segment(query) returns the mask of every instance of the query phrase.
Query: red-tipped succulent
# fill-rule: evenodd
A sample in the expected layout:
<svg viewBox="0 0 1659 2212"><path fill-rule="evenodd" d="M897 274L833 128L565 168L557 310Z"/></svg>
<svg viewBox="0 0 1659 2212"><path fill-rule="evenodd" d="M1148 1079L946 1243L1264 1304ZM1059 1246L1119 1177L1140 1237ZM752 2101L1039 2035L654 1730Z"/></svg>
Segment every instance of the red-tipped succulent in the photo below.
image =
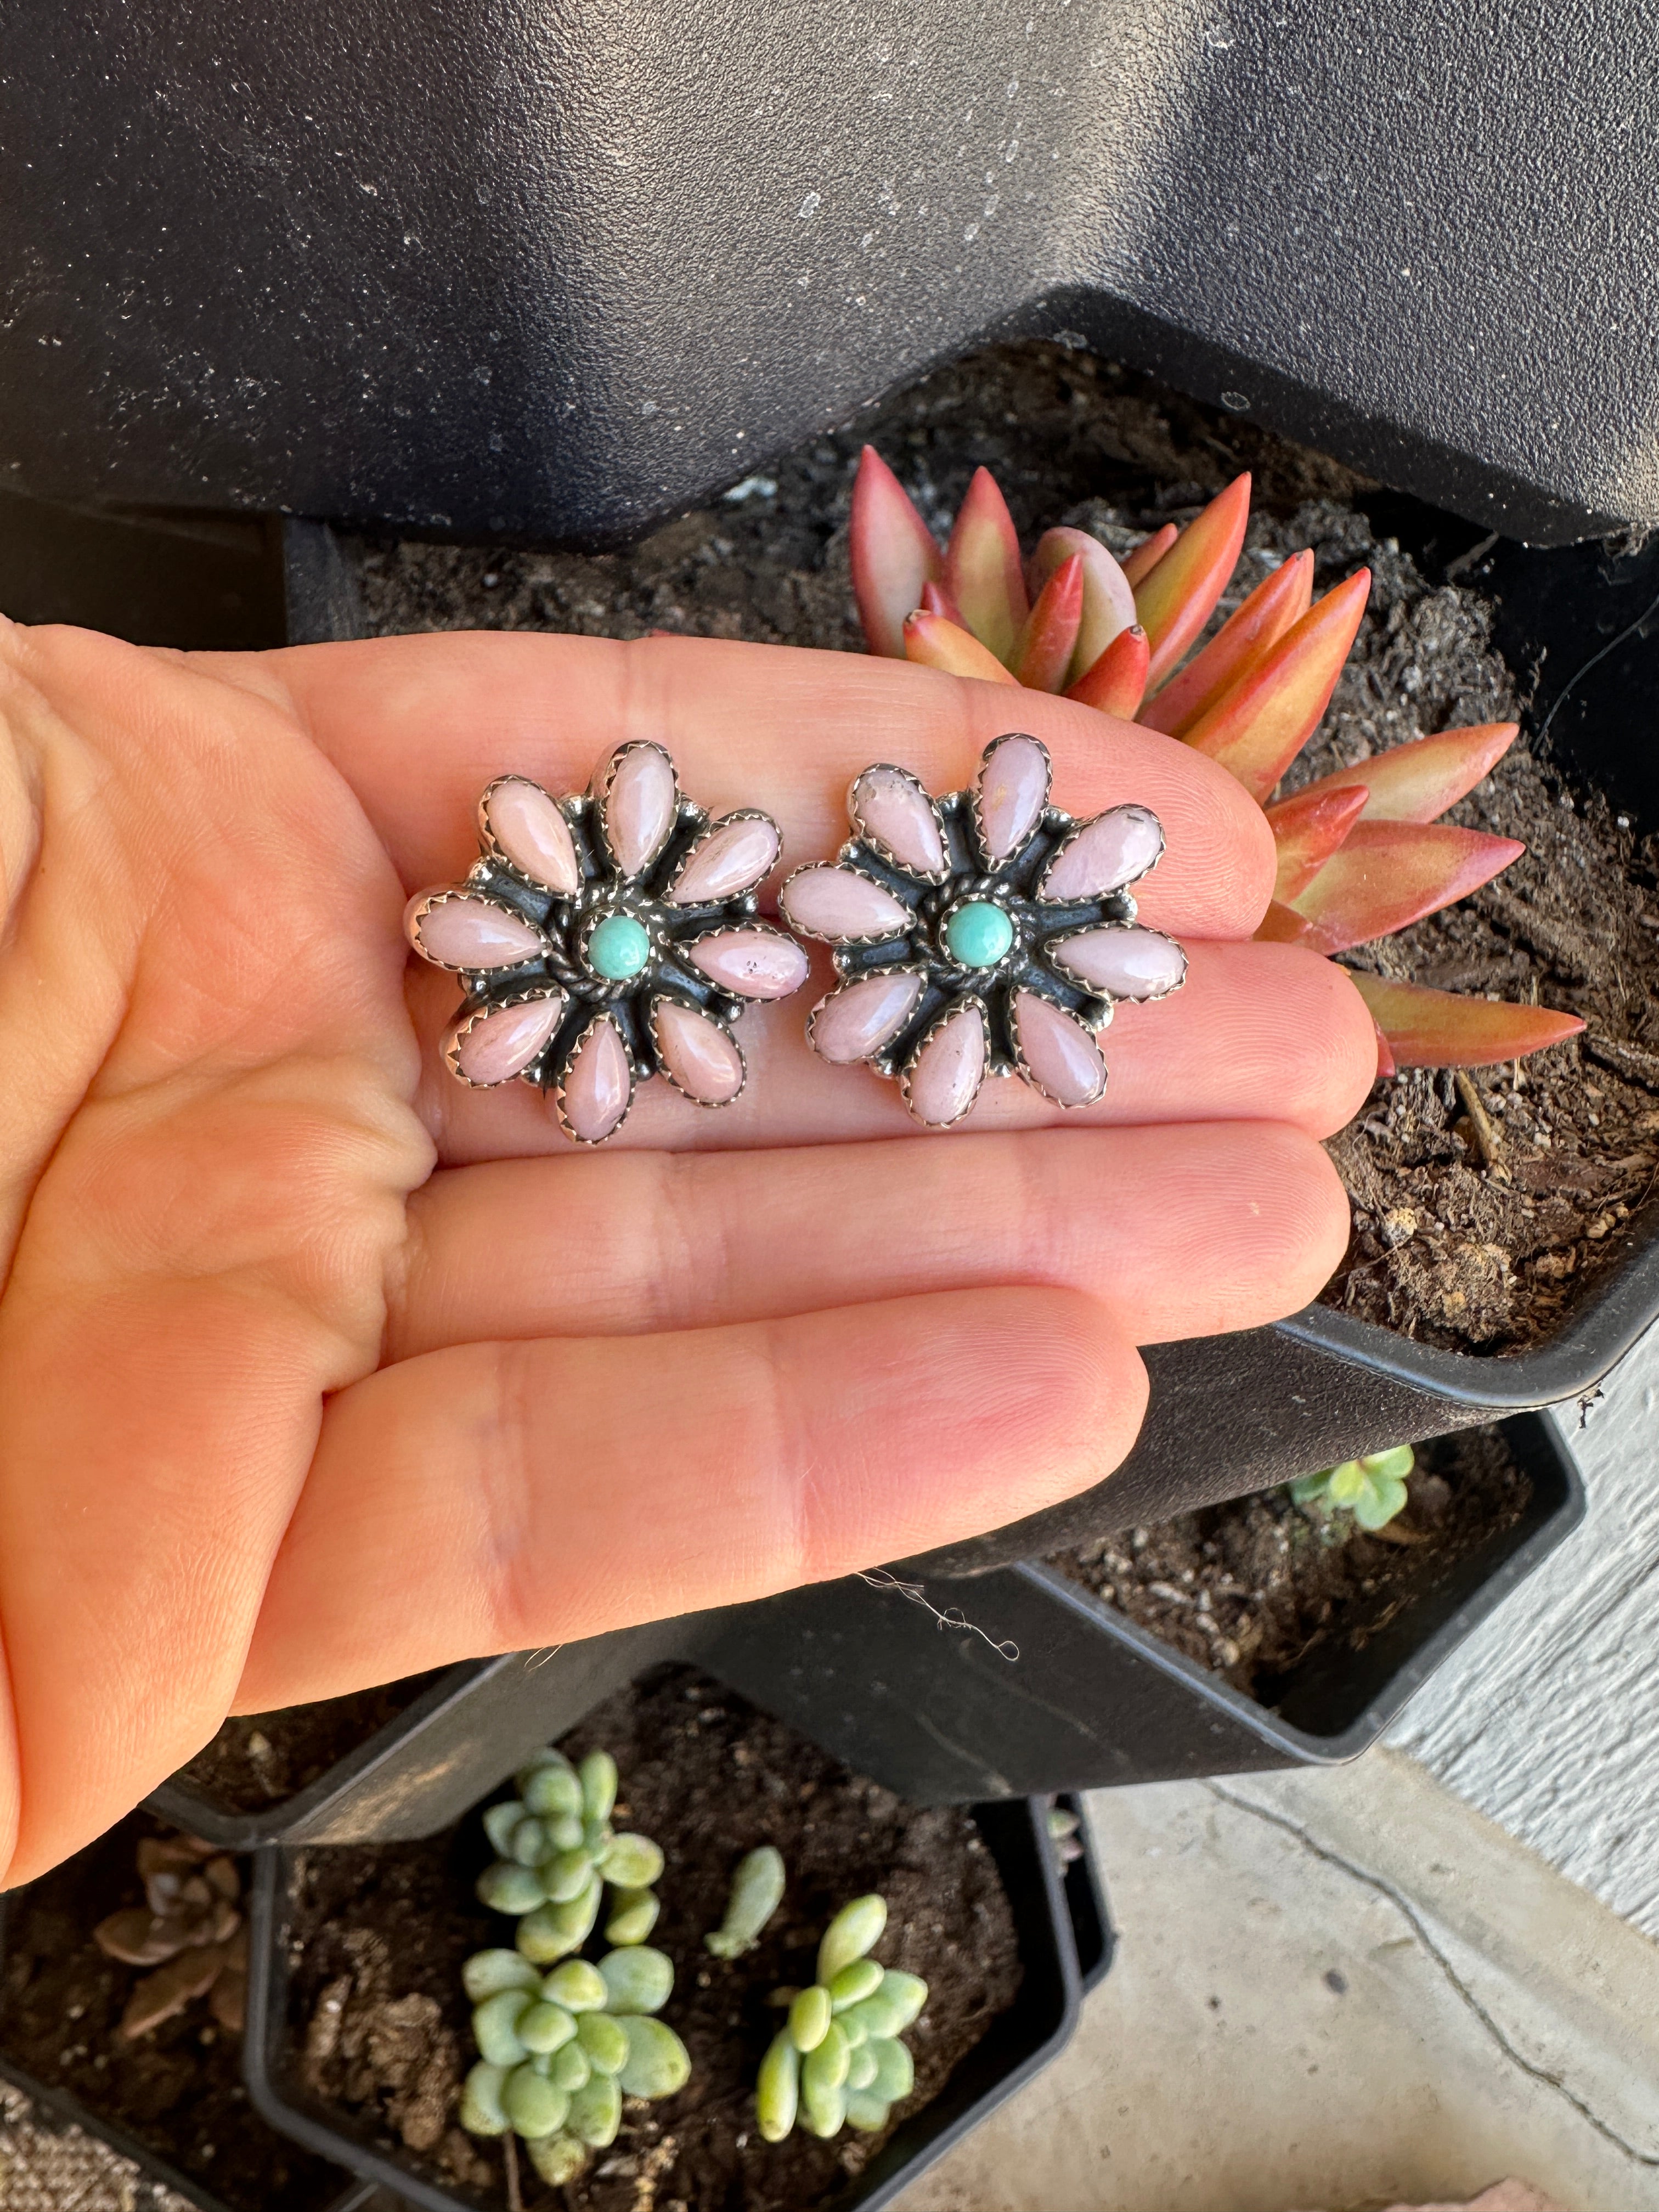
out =
<svg viewBox="0 0 1659 2212"><path fill-rule="evenodd" d="M1315 603L1312 554L1303 550L1282 562L1194 653L1238 562L1249 518L1249 476L1232 482L1182 531L1166 524L1119 562L1087 532L1048 530L1023 567L1012 518L990 472L977 470L943 553L890 470L866 447L854 485L849 541L855 592L869 649L954 673L1053 692L1179 738L1224 765L1265 808L1279 855L1274 899L1257 935L1334 955L1396 933L1488 882L1525 849L1514 841L1442 823L1437 818L1483 780L1517 735L1512 722L1446 732L1395 748L1324 777L1273 805L1273 789L1320 726L1364 613L1370 574L1361 568ZM1377 1027L1379 1074L1413 1066L1467 1067L1517 1059L1576 1034L1584 1024L1571 1014L1468 998L1355 972Z"/></svg>

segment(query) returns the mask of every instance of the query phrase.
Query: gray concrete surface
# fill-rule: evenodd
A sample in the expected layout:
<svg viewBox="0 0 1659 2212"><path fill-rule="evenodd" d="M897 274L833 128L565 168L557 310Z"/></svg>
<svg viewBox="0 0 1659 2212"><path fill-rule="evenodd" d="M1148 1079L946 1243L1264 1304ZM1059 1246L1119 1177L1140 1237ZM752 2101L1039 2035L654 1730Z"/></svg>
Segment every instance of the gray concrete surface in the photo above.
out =
<svg viewBox="0 0 1659 2212"><path fill-rule="evenodd" d="M1655 2212L1659 2206L1659 1948L1398 1754L1380 1751L1346 1770L1097 1794L1090 1804L1121 1936L1119 1956L1063 2060L902 2200L903 2212L1317 2212L1469 2197L1505 2176L1524 2176L1571 2212Z"/></svg>

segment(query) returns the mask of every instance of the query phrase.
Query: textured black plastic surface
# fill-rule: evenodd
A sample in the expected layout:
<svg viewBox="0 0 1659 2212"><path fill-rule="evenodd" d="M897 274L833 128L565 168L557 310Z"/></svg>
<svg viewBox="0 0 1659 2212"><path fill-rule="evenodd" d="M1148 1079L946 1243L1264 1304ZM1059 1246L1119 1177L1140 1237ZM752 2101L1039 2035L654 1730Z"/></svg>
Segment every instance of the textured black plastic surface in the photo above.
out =
<svg viewBox="0 0 1659 2212"><path fill-rule="evenodd" d="M296 0L279 9L208 0L13 0L0 88L7 219L0 240L0 471L36 497L239 507L592 542L637 532L985 334L1063 331L1516 535L1557 543L1615 520L1659 517L1659 15L1637 0L1573 1L1522 17L1496 0L1407 0L1385 9L1311 0L1047 0L967 14L951 0L667 0L649 9L583 9L545 0Z"/></svg>
<svg viewBox="0 0 1659 2212"><path fill-rule="evenodd" d="M1034 1561L957 1583L929 1580L926 1594L940 1610L957 1606L984 1634L934 1628L919 1607L854 1578L769 1601L775 1628L769 1639L748 1613L707 1650L704 1664L889 1787L920 1802L953 1802L1346 1761L1375 1742L1424 1682L1576 1527L1585 1508L1581 1482L1552 1422L1525 1415L1504 1425L1504 1435L1534 1483L1524 1518L1459 1561L1441 1587L1426 1593L1355 1653L1338 1646L1315 1653L1285 1682L1277 1710L1268 1711L1137 1626L1056 1570ZM986 1638L1017 1644L1018 1660L1002 1658Z"/></svg>
<svg viewBox="0 0 1659 2212"><path fill-rule="evenodd" d="M704 1625L718 1616L703 1615L628 1630L541 1651L462 1663L448 1670L405 1711L364 1741L307 1789L258 1813L238 1812L173 1777L143 1802L151 1812L225 1848L240 1850L277 1841L340 1843L418 1838L447 1825L514 1770L528 1750L572 1726L596 1703L659 1659L696 1657Z"/></svg>
<svg viewBox="0 0 1659 2212"><path fill-rule="evenodd" d="M1079 1971L1068 1899L1063 1892L1045 1825L1046 1804L1017 1801L975 1806L973 1817L994 1857L1013 1911L1023 1973L1017 1999L958 2067L939 2095L902 2124L854 2183L821 2208L823 2212L878 2212L1056 2056L1075 2029L1080 1998ZM283 1849L264 1855L258 1869L251 1908L249 2022L244 2066L252 2103L270 2124L310 2148L393 2191L423 2212L476 2212L480 2199L441 2187L353 2129L347 2117L311 2099L294 2076L293 2024L289 2021L287 1919L293 1856Z"/></svg>

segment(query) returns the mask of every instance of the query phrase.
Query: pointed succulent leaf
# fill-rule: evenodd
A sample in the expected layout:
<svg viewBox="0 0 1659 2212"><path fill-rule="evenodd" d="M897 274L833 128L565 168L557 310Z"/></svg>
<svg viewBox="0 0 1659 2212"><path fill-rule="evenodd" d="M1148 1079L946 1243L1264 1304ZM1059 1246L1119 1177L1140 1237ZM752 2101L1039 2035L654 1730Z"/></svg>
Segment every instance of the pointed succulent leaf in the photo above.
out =
<svg viewBox="0 0 1659 2212"><path fill-rule="evenodd" d="M1265 802L1287 767L1317 729L1363 617L1370 586L1370 571L1362 568L1314 605L1258 660L1250 665L1185 733L1185 741L1220 763L1261 802Z"/></svg>
<svg viewBox="0 0 1659 2212"><path fill-rule="evenodd" d="M1164 685L1139 716L1144 726L1181 737L1254 662L1263 655L1310 609L1315 564L1312 553L1305 550L1290 556L1257 586L1193 660Z"/></svg>
<svg viewBox="0 0 1659 2212"><path fill-rule="evenodd" d="M1030 571L1032 591L1042 590L1064 562L1074 557L1083 562L1083 594L1079 630L1068 666L1057 689L1079 679L1117 637L1137 621L1133 590L1111 552L1088 532L1060 526L1044 532L1033 555Z"/></svg>
<svg viewBox="0 0 1659 2212"><path fill-rule="evenodd" d="M1286 904L1291 903L1340 845L1365 808L1367 796L1363 791L1346 789L1304 791L1267 810L1267 817L1274 837L1277 858L1274 899Z"/></svg>
<svg viewBox="0 0 1659 2212"><path fill-rule="evenodd" d="M1073 556L1060 564L1043 584L1015 643L1008 665L1017 682L1025 687L1054 693L1062 688L1077 639L1083 611L1084 566L1081 556Z"/></svg>
<svg viewBox="0 0 1659 2212"><path fill-rule="evenodd" d="M988 470L980 467L975 471L954 522L945 562L945 582L967 629L1001 662L1008 662L1029 610L1017 532L1000 489Z"/></svg>
<svg viewBox="0 0 1659 2212"><path fill-rule="evenodd" d="M1388 1036L1374 1018L1373 1024L1376 1034L1377 1048L1376 1077L1379 1080L1391 1079L1398 1073L1398 1066Z"/></svg>
<svg viewBox="0 0 1659 2212"><path fill-rule="evenodd" d="M943 560L936 543L896 477L872 447L863 448L854 489L849 525L849 550L854 589L866 643L871 653L901 659L905 652L903 628L907 617L921 605L924 584L943 580Z"/></svg>
<svg viewBox="0 0 1659 2212"><path fill-rule="evenodd" d="M939 615L963 628L967 627L960 610L946 588L941 584L929 580L923 586L917 611Z"/></svg>
<svg viewBox="0 0 1659 2212"><path fill-rule="evenodd" d="M1012 685L1017 680L992 653L967 631L942 617L921 611L908 617L902 626L902 655L912 663L953 674Z"/></svg>
<svg viewBox="0 0 1659 2212"><path fill-rule="evenodd" d="M706 1947L716 1956L732 1960L752 1947L783 1898L787 1872L781 1855L773 1845L762 1845L747 1854L736 1869L721 1928L705 1936Z"/></svg>
<svg viewBox="0 0 1659 2212"><path fill-rule="evenodd" d="M1389 750L1305 787L1301 797L1350 788L1364 789L1368 799L1363 819L1429 824L1476 787L1510 749L1518 732L1518 724L1511 722L1473 726L1445 732Z"/></svg>
<svg viewBox="0 0 1659 2212"><path fill-rule="evenodd" d="M1311 949L1332 954L1389 935L1468 895L1504 869L1526 849L1519 842L1441 823L1417 824L1361 821L1291 903L1312 925L1305 941Z"/></svg>
<svg viewBox="0 0 1659 2212"><path fill-rule="evenodd" d="M771 2142L783 2142L792 2131L796 2122L799 2091L800 2055L787 2028L775 2037L761 2063L757 2082L757 2105L759 2130L763 2140Z"/></svg>
<svg viewBox="0 0 1659 2212"><path fill-rule="evenodd" d="M1167 551L1135 592L1136 617L1147 633L1151 651L1149 686L1155 690L1173 672L1205 627L1237 562L1249 514L1250 477L1247 471L1216 496Z"/></svg>
<svg viewBox="0 0 1659 2212"><path fill-rule="evenodd" d="M1255 934L1256 942L1297 943L1309 937L1311 927L1310 921L1293 908L1277 900L1271 902Z"/></svg>
<svg viewBox="0 0 1659 2212"><path fill-rule="evenodd" d="M1123 574L1133 589L1138 589L1175 543L1180 534L1177 526L1170 523L1160 526L1133 548L1121 562Z"/></svg>
<svg viewBox="0 0 1659 2212"><path fill-rule="evenodd" d="M1468 1067L1493 1065L1517 1059L1561 1042L1583 1030L1580 1018L1544 1007L1492 1002L1351 969L1349 976L1365 1000L1398 1066Z"/></svg>
<svg viewBox="0 0 1659 2212"><path fill-rule="evenodd" d="M1066 691L1066 697L1124 720L1134 720L1144 698L1150 654L1146 633L1136 623L1121 631L1098 658Z"/></svg>

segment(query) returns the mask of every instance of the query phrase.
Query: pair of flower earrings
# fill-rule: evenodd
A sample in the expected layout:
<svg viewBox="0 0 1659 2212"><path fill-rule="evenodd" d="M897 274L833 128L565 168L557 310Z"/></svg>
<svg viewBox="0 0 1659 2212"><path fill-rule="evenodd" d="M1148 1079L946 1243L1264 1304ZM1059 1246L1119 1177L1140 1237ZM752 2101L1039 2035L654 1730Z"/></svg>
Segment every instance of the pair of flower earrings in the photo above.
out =
<svg viewBox="0 0 1659 2212"><path fill-rule="evenodd" d="M465 997L444 1044L449 1068L470 1086L528 1080L549 1093L562 1130L577 1143L601 1144L622 1127L639 1083L659 1073L686 1098L704 1108L730 1104L744 1090L747 1069L732 1028L747 1003L785 999L807 981L808 957L794 936L759 919L757 890L781 856L781 832L767 814L746 808L714 819L682 796L672 758L659 744L635 740L609 755L586 794L556 799L534 782L509 774L490 784L479 804L482 855L465 884L420 894L409 903L406 932L422 958L461 977ZM830 944L840 981L809 1015L806 1036L822 1059L897 1079L910 1115L927 1127L947 1128L969 1115L986 1076L1017 1073L1055 1105L1082 1108L1102 1097L1108 1076L1097 1039L1118 1000L1163 998L1182 982L1186 957L1174 939L1137 926L1129 886L1158 863L1164 842L1155 814L1127 803L1081 823L1050 805L1050 756L1035 737L1009 732L988 747L973 787L935 800L906 769L878 763L853 782L848 804L854 835L832 862L800 867L783 882L777 903L789 931Z"/></svg>

